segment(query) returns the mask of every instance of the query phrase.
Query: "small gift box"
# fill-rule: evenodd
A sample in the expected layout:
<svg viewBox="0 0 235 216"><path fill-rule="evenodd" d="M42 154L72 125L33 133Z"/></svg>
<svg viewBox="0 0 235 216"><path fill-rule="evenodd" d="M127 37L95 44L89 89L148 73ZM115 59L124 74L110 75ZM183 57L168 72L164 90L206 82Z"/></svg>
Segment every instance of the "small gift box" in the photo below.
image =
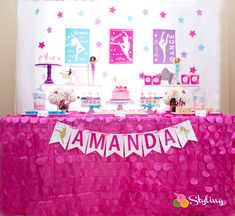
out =
<svg viewBox="0 0 235 216"><path fill-rule="evenodd" d="M196 110L200 110L205 108L205 92L197 91L193 93L193 101L194 109Z"/></svg>
<svg viewBox="0 0 235 216"><path fill-rule="evenodd" d="M161 83L161 76L160 75L156 75L152 77L153 83L153 85L160 85Z"/></svg>
<svg viewBox="0 0 235 216"><path fill-rule="evenodd" d="M192 85L198 85L199 83L199 75L190 75L190 80Z"/></svg>
<svg viewBox="0 0 235 216"><path fill-rule="evenodd" d="M152 76L146 76L144 77L145 85L152 85L152 79L153 81Z"/></svg>
<svg viewBox="0 0 235 216"><path fill-rule="evenodd" d="M190 81L190 76L187 74L182 74L181 77L181 84L184 85L189 85Z"/></svg>

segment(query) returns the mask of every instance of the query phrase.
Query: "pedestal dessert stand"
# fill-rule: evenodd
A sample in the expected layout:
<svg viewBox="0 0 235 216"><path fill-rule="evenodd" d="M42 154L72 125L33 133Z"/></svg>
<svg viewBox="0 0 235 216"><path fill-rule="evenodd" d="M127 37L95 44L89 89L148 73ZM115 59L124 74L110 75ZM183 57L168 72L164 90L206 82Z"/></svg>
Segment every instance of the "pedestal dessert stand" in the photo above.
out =
<svg viewBox="0 0 235 216"><path fill-rule="evenodd" d="M35 64L35 66L43 66L43 67L47 66L47 77L44 83L45 84L54 84L54 82L53 82L51 74L52 74L52 66L63 66L59 64L49 63L38 63L40 64Z"/></svg>
<svg viewBox="0 0 235 216"><path fill-rule="evenodd" d="M94 104L90 104L89 107L89 111L87 112L91 114L95 113L94 108L96 108L100 109L101 105Z"/></svg>
<svg viewBox="0 0 235 216"><path fill-rule="evenodd" d="M140 105L145 109L146 107L147 109L147 111L145 111L149 114L153 113L154 111L151 109L156 106L155 105L151 103L147 104Z"/></svg>
<svg viewBox="0 0 235 216"><path fill-rule="evenodd" d="M131 100L110 100L106 103L111 104L116 104L117 106L117 111L122 110L124 110L123 107L124 104L132 104L135 102Z"/></svg>

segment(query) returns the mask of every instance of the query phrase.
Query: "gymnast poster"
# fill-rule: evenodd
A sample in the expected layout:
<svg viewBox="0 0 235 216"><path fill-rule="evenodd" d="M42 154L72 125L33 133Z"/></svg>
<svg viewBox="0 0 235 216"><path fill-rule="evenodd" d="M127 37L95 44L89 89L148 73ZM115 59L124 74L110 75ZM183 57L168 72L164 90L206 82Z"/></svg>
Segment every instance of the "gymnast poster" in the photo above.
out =
<svg viewBox="0 0 235 216"><path fill-rule="evenodd" d="M88 64L89 54L89 41L90 43L89 34L89 29L66 29L66 38L65 57L65 63L74 64Z"/></svg>
<svg viewBox="0 0 235 216"><path fill-rule="evenodd" d="M175 30L167 30L157 29L153 29L153 63L156 64L171 64L172 60L172 59L176 57L176 53L175 34Z"/></svg>
<svg viewBox="0 0 235 216"><path fill-rule="evenodd" d="M109 53L109 63L112 64L132 64L133 60L133 30L121 29L110 29L110 34Z"/></svg>

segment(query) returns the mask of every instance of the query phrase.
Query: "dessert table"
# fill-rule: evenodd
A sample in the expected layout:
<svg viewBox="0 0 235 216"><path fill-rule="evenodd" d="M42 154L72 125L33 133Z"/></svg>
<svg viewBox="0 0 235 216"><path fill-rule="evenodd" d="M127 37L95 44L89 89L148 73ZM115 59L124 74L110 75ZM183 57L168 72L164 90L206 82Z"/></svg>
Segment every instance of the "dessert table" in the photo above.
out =
<svg viewBox="0 0 235 216"><path fill-rule="evenodd" d="M163 215L235 215L235 209L234 198L235 194L234 173L233 165L235 149L235 116L222 114L199 117L192 115L153 114L149 115L128 115L124 118L111 115L73 113L68 115L43 117L29 116L8 116L0 118L0 161L2 178L0 182L1 196L1 212L7 215L99 215L106 215L129 216L134 215L143 216L154 215L158 216ZM104 158L97 153L84 154L79 149L65 150L58 144L48 145L56 122L61 122L80 129L108 133L140 133L148 131L160 130L185 121L189 119L198 141L188 141L184 148L172 148L165 153L152 152L143 157L133 154L125 158L115 154ZM180 193L192 199L188 207L175 207L173 202Z"/></svg>

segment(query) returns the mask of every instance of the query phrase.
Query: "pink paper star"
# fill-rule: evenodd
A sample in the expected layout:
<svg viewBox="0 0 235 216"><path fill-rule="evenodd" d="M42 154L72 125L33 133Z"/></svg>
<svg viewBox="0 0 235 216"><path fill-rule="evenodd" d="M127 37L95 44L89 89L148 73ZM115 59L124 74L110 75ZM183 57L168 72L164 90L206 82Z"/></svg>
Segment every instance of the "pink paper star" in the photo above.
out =
<svg viewBox="0 0 235 216"><path fill-rule="evenodd" d="M98 17L95 21L95 24L99 25L101 22L101 21Z"/></svg>
<svg viewBox="0 0 235 216"><path fill-rule="evenodd" d="M192 37L194 37L196 35L195 30L191 31L190 31L189 35Z"/></svg>
<svg viewBox="0 0 235 216"><path fill-rule="evenodd" d="M190 67L190 73L195 73L197 70L195 67Z"/></svg>
<svg viewBox="0 0 235 216"><path fill-rule="evenodd" d="M202 16L202 10L200 9L199 8L196 12L198 16Z"/></svg>
<svg viewBox="0 0 235 216"><path fill-rule="evenodd" d="M60 12L57 14L58 18L62 18L63 16L63 12L58 11Z"/></svg>
<svg viewBox="0 0 235 216"><path fill-rule="evenodd" d="M143 72L139 74L139 78L142 79L144 79L144 73Z"/></svg>
<svg viewBox="0 0 235 216"><path fill-rule="evenodd" d="M182 58L186 58L188 53L184 51L182 53L181 51L181 56Z"/></svg>
<svg viewBox="0 0 235 216"><path fill-rule="evenodd" d="M101 48L102 44L99 40L96 44L97 49L98 48Z"/></svg>
<svg viewBox="0 0 235 216"><path fill-rule="evenodd" d="M110 13L114 13L116 9L117 8L111 7L110 9Z"/></svg>
<svg viewBox="0 0 235 216"><path fill-rule="evenodd" d="M38 47L42 49L46 46L45 45L44 42L39 42L39 43Z"/></svg>
<svg viewBox="0 0 235 216"><path fill-rule="evenodd" d="M148 15L148 10L145 9L142 11L144 15Z"/></svg>
<svg viewBox="0 0 235 216"><path fill-rule="evenodd" d="M48 34L52 32L52 28L49 26L47 29Z"/></svg>
<svg viewBox="0 0 235 216"><path fill-rule="evenodd" d="M165 18L166 16L166 14L163 10L160 14L161 18Z"/></svg>

